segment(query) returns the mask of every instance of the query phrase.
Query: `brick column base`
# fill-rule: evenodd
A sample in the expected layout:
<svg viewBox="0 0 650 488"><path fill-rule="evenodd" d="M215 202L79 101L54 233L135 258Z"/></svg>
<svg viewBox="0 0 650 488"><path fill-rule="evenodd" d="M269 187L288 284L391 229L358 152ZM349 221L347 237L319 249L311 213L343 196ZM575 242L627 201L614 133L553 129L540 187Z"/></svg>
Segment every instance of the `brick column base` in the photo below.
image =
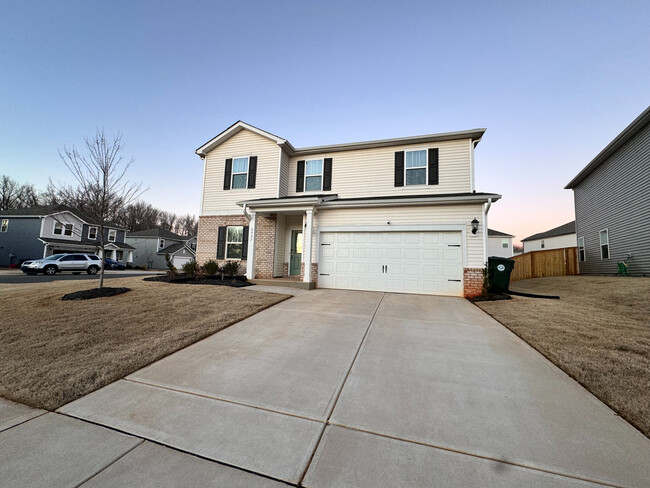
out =
<svg viewBox="0 0 650 488"><path fill-rule="evenodd" d="M311 282L315 283L315 284L317 288L318 280L318 263L311 263Z"/></svg>
<svg viewBox="0 0 650 488"><path fill-rule="evenodd" d="M464 296L468 298L476 296L482 294L483 282L483 268L464 268Z"/></svg>
<svg viewBox="0 0 650 488"><path fill-rule="evenodd" d="M254 270L255 278L266 279L273 279L274 267L276 229L276 214L272 214L268 217L257 216L257 224L255 239L255 257Z"/></svg>

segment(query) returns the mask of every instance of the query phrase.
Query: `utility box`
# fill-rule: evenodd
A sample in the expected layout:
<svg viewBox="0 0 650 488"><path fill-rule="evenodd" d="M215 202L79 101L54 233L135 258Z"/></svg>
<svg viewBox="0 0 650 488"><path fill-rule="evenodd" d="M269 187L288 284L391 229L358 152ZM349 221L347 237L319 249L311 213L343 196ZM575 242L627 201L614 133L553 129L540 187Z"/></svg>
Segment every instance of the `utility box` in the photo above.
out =
<svg viewBox="0 0 650 488"><path fill-rule="evenodd" d="M493 256L488 258L488 273L490 284L490 292L506 292L509 288L510 276L511 272L514 268L515 262L514 260L500 257Z"/></svg>

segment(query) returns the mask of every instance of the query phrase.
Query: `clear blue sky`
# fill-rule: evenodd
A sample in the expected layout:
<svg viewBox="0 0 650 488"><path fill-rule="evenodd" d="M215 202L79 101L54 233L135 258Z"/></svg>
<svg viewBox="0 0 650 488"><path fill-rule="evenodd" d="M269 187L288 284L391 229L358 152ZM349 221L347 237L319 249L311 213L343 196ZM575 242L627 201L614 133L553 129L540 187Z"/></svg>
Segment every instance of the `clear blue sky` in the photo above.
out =
<svg viewBox="0 0 650 488"><path fill-rule="evenodd" d="M477 190L501 193L504 197L490 211L490 227L524 237L574 219L572 193L562 187L650 103L650 1L476 1L472 2L350 1L179 2L163 1L0 1L0 172L44 189L50 176L56 181L73 182L56 151L66 145L81 145L84 135L92 136L97 127L123 134L127 155L136 159L129 177L150 186L142 199L177 213L198 213L203 165L193 150L239 119L289 139L295 147L442 132L484 127L489 129L477 149Z"/></svg>

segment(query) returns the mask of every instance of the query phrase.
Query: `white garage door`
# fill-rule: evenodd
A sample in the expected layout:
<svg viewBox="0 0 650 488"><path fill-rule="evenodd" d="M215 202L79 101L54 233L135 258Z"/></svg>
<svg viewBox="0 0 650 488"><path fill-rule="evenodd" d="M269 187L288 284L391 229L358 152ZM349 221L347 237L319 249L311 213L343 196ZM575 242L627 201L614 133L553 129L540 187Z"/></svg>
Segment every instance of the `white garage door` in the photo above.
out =
<svg viewBox="0 0 650 488"><path fill-rule="evenodd" d="M178 269L179 269L186 263L192 261L192 257L174 256L172 262L174 266Z"/></svg>
<svg viewBox="0 0 650 488"><path fill-rule="evenodd" d="M431 294L457 296L463 296L462 238L460 232L322 232L320 240L320 246L318 286L324 288L333 288Z"/></svg>

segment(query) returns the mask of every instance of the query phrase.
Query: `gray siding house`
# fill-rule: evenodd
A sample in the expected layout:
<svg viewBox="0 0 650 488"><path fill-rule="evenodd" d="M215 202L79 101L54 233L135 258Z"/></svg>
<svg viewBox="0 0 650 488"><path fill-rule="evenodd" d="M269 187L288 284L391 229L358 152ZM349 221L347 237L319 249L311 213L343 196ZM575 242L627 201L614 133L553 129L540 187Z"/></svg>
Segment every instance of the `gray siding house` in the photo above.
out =
<svg viewBox="0 0 650 488"><path fill-rule="evenodd" d="M574 190L579 267L580 274L616 274L617 264L630 256L629 268L632 275L650 276L650 201L650 106L645 111L628 126L587 165L565 188Z"/></svg>
<svg viewBox="0 0 650 488"><path fill-rule="evenodd" d="M173 265L180 268L184 263L195 259L196 247L196 237L181 236L165 229L155 228L127 233L126 242L134 248L133 259L134 266L144 266L155 269L164 269L167 267L165 257L168 252L172 258Z"/></svg>

